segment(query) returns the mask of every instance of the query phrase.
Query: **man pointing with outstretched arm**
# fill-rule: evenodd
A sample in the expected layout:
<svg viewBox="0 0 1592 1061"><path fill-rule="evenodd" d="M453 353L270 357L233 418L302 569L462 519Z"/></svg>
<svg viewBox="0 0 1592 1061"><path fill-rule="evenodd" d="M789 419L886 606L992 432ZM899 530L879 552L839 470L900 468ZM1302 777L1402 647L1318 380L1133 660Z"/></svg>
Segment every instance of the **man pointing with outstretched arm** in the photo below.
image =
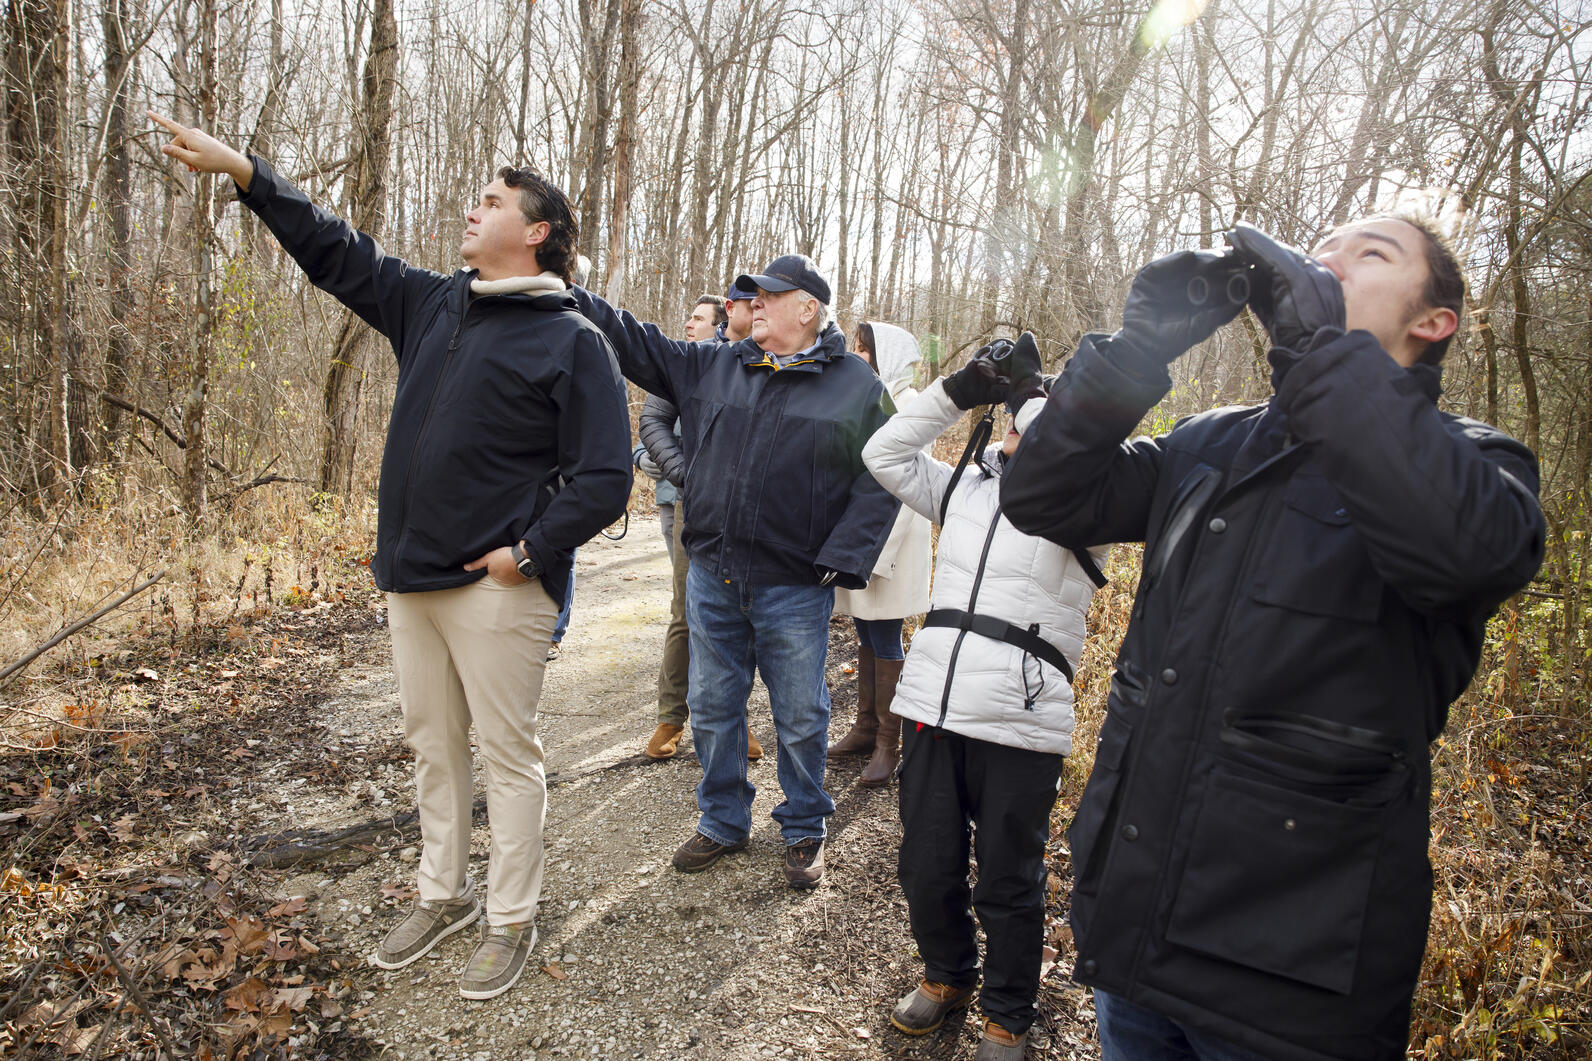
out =
<svg viewBox="0 0 1592 1061"><path fill-rule="evenodd" d="M631 484L626 397L609 342L576 311L567 290L577 228L567 196L532 170L503 168L468 214L460 253L468 267L445 277L389 256L374 239L318 207L262 159L246 156L203 132L151 114L173 137L162 151L194 170L231 175L244 205L257 214L310 278L390 340L399 372L381 470L376 552L370 566L377 585L386 592L406 738L415 752L417 798L423 842L417 906L383 941L371 961L383 969L403 968L479 918L481 906L468 876L473 802L469 726L475 726L486 772L491 841L485 931L460 977L460 993L475 1000L501 994L519 978L535 940L534 919L542 883L545 782L536 715L548 645L570 572L572 551L622 514Z"/></svg>

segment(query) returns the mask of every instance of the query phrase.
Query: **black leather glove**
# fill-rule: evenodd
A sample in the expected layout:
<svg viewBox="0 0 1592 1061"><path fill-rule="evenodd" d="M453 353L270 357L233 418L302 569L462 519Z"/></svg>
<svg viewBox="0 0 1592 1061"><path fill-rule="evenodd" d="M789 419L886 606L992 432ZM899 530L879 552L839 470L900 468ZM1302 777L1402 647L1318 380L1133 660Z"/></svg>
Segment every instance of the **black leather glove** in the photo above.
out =
<svg viewBox="0 0 1592 1061"><path fill-rule="evenodd" d="M1015 344L1007 362L1010 384L1006 400L1008 411L1014 415L1027 400L1034 397L1044 397L1046 393L1042 375L1042 363L1033 333L1024 331Z"/></svg>
<svg viewBox="0 0 1592 1061"><path fill-rule="evenodd" d="M1153 260L1136 273L1124 307L1122 328L1110 338L1124 343L1141 354L1168 364L1236 317L1251 292L1244 278L1249 265L1235 254L1206 251L1181 251Z"/></svg>
<svg viewBox="0 0 1592 1061"><path fill-rule="evenodd" d="M1341 333L1347 328L1342 288L1336 276L1322 263L1278 242L1250 225L1239 224L1224 236L1236 255L1251 269L1251 290L1248 304L1265 327L1274 346L1300 352L1309 349L1318 332L1329 328Z"/></svg>
<svg viewBox="0 0 1592 1061"><path fill-rule="evenodd" d="M943 386L946 393L959 409L968 410L980 406L1004 402L1009 389L1009 382L997 362L1003 361L1011 355L1014 345L1011 340L999 339L980 348L966 365L944 378Z"/></svg>

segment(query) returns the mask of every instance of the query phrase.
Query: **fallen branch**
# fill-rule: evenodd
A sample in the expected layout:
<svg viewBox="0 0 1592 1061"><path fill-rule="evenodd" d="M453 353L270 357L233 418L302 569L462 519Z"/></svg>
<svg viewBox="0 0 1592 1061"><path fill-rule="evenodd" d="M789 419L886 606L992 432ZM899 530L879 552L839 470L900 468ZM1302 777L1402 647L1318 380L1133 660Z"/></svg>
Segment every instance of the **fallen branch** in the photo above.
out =
<svg viewBox="0 0 1592 1061"><path fill-rule="evenodd" d="M122 605L136 595L164 578L166 572L161 571L108 604L63 629L47 641L0 671L0 683L6 681L11 675L25 667L34 660L60 643Z"/></svg>

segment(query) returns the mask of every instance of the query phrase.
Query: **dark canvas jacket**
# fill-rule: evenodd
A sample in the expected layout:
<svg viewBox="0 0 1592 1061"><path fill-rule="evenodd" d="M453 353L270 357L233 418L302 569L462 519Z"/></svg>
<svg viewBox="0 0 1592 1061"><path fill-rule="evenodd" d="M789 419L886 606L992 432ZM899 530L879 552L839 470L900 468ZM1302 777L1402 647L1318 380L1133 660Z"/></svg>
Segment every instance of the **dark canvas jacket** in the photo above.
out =
<svg viewBox="0 0 1592 1061"><path fill-rule="evenodd" d="M812 353L782 368L750 338L734 343L677 341L578 287L572 290L579 308L610 338L626 378L673 403L679 410L686 463L683 492L688 522L681 537L693 564L703 564L718 577L755 584L808 585L820 583L824 569L838 572L834 585L862 589L871 574L900 504L869 475L861 460L862 445L887 418L883 385L862 360L847 354L841 332L831 324Z"/></svg>
<svg viewBox="0 0 1592 1061"><path fill-rule="evenodd" d="M379 588L397 592L437 590L475 582L486 572L462 570L465 563L522 538L543 571L542 584L554 601L563 600L573 550L623 513L631 481L627 399L607 339L576 312L568 292L470 297L471 269L446 276L414 267L384 252L375 240L310 202L304 194L256 157L253 180L240 200L262 219L315 285L333 295L389 340L398 362L398 377L381 469L376 553L370 567Z"/></svg>
<svg viewBox="0 0 1592 1061"><path fill-rule="evenodd" d="M1185 420L1163 437L1124 440L1171 384L1163 367L1086 338L1027 431L1003 482L1002 505L1013 525L1070 547L1145 540L1144 565L1090 779L1069 834L1075 881L1072 909L1078 979L1276 1058L1305 1060L1403 1057L1412 995L1426 939L1432 880L1428 858L1430 745L1477 666L1487 617L1538 570L1545 540L1535 457L1524 446L1485 424L1438 412L1436 368L1401 369L1366 332L1349 332L1302 358L1274 351L1277 391L1268 406L1220 409Z"/></svg>

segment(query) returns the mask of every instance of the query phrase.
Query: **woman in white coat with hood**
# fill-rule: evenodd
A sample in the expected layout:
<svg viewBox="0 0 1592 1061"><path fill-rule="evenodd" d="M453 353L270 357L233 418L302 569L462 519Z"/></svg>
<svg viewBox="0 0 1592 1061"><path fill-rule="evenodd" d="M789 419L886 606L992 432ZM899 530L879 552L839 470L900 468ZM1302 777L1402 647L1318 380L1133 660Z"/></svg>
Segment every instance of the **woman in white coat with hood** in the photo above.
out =
<svg viewBox="0 0 1592 1061"><path fill-rule="evenodd" d="M982 349L968 366L932 384L877 431L862 452L869 471L909 509L941 523L931 609L914 637L893 707L904 720L899 797L903 834L898 871L925 971L922 984L899 1001L890 1020L903 1033L922 1036L940 1026L949 1012L969 1004L981 976L973 912L987 936L979 1003L986 1019L976 1061L1020 1061L1034 1017L1043 947L1045 852L1051 810L1074 727L1072 675L1083 649L1086 616L1107 551L1076 552L1019 531L999 512L999 488L1004 462L1016 448L1020 428L1037 413L1045 393L1033 337L1027 333L1014 345L1005 339ZM1015 412L1005 440L954 470L926 450L970 409L1003 401ZM978 858L978 885L968 889L969 854Z"/></svg>
<svg viewBox="0 0 1592 1061"><path fill-rule="evenodd" d="M853 616L858 636L858 715L848 734L829 748L829 756L870 755L858 781L865 788L888 784L899 761L900 719L890 711L903 665L902 627L905 618L923 613L929 605L930 527L927 518L903 505L899 513L865 590L836 589L834 611ZM914 366L921 358L917 340L903 328L883 322L860 321L857 326L853 350L875 370L898 408L918 396L912 386Z"/></svg>

